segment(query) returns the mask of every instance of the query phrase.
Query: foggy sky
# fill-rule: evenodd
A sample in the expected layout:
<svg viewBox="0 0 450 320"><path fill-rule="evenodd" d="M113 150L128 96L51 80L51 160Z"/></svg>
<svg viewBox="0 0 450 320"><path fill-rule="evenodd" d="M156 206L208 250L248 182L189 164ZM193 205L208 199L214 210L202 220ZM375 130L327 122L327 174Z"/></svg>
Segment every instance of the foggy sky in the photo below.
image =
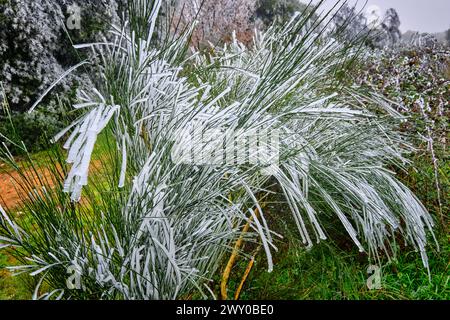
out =
<svg viewBox="0 0 450 320"><path fill-rule="evenodd" d="M403 33L409 30L424 32L442 32L450 28L450 0L367 0L367 4L367 6L375 5L379 6L383 13L390 8L396 9L400 17L401 23L400 29ZM351 6L358 2L357 8L361 8L365 5L366 0L347 0ZM323 8L331 8L337 0L327 0ZM302 2L306 3L310 2L307 0L301 0ZM316 2L319 0L313 0Z"/></svg>

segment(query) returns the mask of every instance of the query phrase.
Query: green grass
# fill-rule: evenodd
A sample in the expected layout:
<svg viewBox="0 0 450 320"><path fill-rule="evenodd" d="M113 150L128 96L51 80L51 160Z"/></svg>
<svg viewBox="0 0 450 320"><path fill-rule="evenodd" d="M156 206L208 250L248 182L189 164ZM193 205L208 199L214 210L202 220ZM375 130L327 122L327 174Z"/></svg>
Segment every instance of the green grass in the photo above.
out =
<svg viewBox="0 0 450 320"><path fill-rule="evenodd" d="M367 269L370 264L367 258L353 251L347 252L328 243L324 243L315 247L309 253L297 246L293 245L279 253L276 257L279 261L272 274L266 273L264 260L259 261L246 283L247 286L240 299L339 299L369 300L374 299L393 299L412 300L421 299L446 300L450 299L450 294L448 268L448 245L440 253L430 254L430 269L432 276L430 282L427 274L417 253L411 252L399 254L397 260L390 262L384 261L381 271L381 290L369 290L366 283L368 278Z"/></svg>
<svg viewBox="0 0 450 320"><path fill-rule="evenodd" d="M274 254L274 269L272 273L267 273L267 264L263 251L258 253L255 264L245 284L240 296L240 300L262 300L266 299L285 300L450 300L449 269L450 237L444 230L437 228L437 238L440 248L439 253L430 236L428 251L431 281L421 259L420 254L407 248L396 248L395 258L381 257L381 288L370 290L367 285L368 277L368 266L380 264L375 261L371 261L367 255L358 251L347 236L342 234L338 227L329 234L329 240L316 245L309 251L298 241L291 240L298 239L296 226L286 207L275 199L270 199L274 202L266 206L265 215L276 232L285 237L276 243L279 251ZM228 285L228 296L232 299L250 260L241 256L233 269ZM216 276L212 289L219 297L221 273ZM243 249L248 254L252 254L255 250L256 245L247 243Z"/></svg>
<svg viewBox="0 0 450 320"><path fill-rule="evenodd" d="M27 284L24 278L19 276L13 277L11 275L5 268L7 265L11 265L8 262L9 257L1 253L0 254L0 300L20 300L31 299L32 293Z"/></svg>
<svg viewBox="0 0 450 320"><path fill-rule="evenodd" d="M431 279L421 261L420 254L407 248L397 248L396 258L389 261L385 256L381 262L381 290L369 290L367 286L368 268L371 264L377 265L377 262L370 262L367 256L358 252L346 237L338 233L331 235L330 240L320 244L307 251L298 243L290 242L279 242L280 251L275 256L275 268L272 274L266 272L266 264L261 254L245 284L241 299L357 299L368 300L372 299L433 300L450 300L449 268L450 260L450 236L439 222L437 199L433 173L430 163L422 159L415 159L415 169L407 176L402 177L404 182L413 189L434 216L437 223L436 235L440 248L439 252L430 236L428 251ZM269 214L277 232L284 235L286 239L295 239L296 228L283 207L279 205L273 205L268 208ZM229 283L233 293L249 261L242 259L233 271L234 279ZM442 169L443 190L448 189L448 163ZM447 205L448 199L444 198L444 218L449 219ZM250 248L245 252L253 252Z"/></svg>

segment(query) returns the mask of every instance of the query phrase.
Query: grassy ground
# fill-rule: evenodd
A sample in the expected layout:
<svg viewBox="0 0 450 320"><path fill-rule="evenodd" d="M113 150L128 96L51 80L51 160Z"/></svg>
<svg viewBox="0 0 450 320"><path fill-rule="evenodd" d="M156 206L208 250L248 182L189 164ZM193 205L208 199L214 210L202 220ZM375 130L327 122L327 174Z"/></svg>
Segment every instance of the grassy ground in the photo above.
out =
<svg viewBox="0 0 450 320"><path fill-rule="evenodd" d="M10 257L1 252L0 253L0 300L19 300L30 299L32 296L32 292L23 277L18 276L14 278L9 271L4 268L10 266L12 261ZM46 152L42 151L37 153L32 156L34 162L38 165L45 163L45 158ZM10 170L5 163L0 161L0 174L6 171ZM22 163L26 166L26 161Z"/></svg>
<svg viewBox="0 0 450 320"><path fill-rule="evenodd" d="M381 270L381 288L370 290L367 285L369 275L367 271L370 264L366 257L354 251L343 250L329 243L324 243L315 247L308 252L296 245L292 244L282 249L275 257L278 261L272 274L267 273L264 259L260 258L248 280L241 296L242 299L362 299L434 299L450 300L448 262L448 240L443 237L441 243L446 244L440 253L430 251L430 265L431 281L429 280L427 271L423 266L419 255L415 252L402 252L392 262L384 261ZM242 264L238 269L242 275L243 269Z"/></svg>
<svg viewBox="0 0 450 320"><path fill-rule="evenodd" d="M5 255L0 253L0 300L19 300L30 299L32 295L31 291L26 283L25 279L22 277L12 277L10 273L4 268L9 264L7 259L11 259Z"/></svg>

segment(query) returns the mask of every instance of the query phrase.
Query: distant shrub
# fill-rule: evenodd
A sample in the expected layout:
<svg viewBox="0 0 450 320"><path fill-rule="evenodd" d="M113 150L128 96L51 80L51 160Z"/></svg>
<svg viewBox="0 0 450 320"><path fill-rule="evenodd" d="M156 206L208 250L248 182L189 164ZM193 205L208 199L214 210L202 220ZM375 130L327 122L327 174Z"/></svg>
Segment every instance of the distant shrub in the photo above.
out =
<svg viewBox="0 0 450 320"><path fill-rule="evenodd" d="M374 54L362 71L360 82L379 90L385 95L396 102L398 111L414 120L405 125L405 129L413 133L418 132L425 135L427 125L432 126L433 136L436 141L446 144L446 130L449 113L448 109L450 98L450 79L447 74L450 64L450 50L439 47L406 46ZM424 116L428 119L425 123Z"/></svg>
<svg viewBox="0 0 450 320"><path fill-rule="evenodd" d="M67 118L62 107L53 102L42 109L39 109L32 113L25 113L15 112L11 115L11 119L5 116L0 116L0 133L8 137L23 141L29 152L36 152L46 148L49 144L49 140L56 134L67 124ZM23 150L8 142L9 141L4 141L14 155L23 155Z"/></svg>
<svg viewBox="0 0 450 320"><path fill-rule="evenodd" d="M333 17L332 22L336 30L340 30L340 40L350 41L354 41L358 39L364 39L368 47L381 49L387 47L391 47L400 42L402 36L399 28L401 23L400 18L395 9L391 8L387 10L383 16L377 10L371 11L370 7L366 9L369 11L365 14L357 10L355 6L350 6L346 3L344 3Z"/></svg>
<svg viewBox="0 0 450 320"><path fill-rule="evenodd" d="M233 31L238 40L248 45L252 43L255 29L260 29L264 30L274 24L281 25L285 24L293 17L296 12L303 12L308 6L296 0L199 0L195 1L184 0L166 2L174 5L177 15L176 24L180 21L182 26L185 26L196 19L198 23L193 33L192 43L198 47L211 44L229 43L232 39Z"/></svg>
<svg viewBox="0 0 450 320"><path fill-rule="evenodd" d="M266 27L272 25L273 23L280 24L284 24L288 22L296 12L302 12L307 9L307 5L304 4L299 1L295 0L257 0L256 12L256 18L262 21Z"/></svg>
<svg viewBox="0 0 450 320"><path fill-rule="evenodd" d="M72 0L46 0L32 1L11 0L0 2L0 78L4 92L12 111L13 120L20 131L20 135L32 146L38 148L44 133L50 134L60 127L60 113L53 107L58 104L50 99L44 100L44 108L49 110L40 111L35 115L26 115L22 113L29 109L39 95L67 69L86 56L84 52L78 52L72 48L72 43L88 42L100 38L100 33L105 30L111 21L117 20L116 14L117 6L115 0L91 0L79 2L81 29L68 30L65 26L67 19L71 13L68 7L78 3ZM64 98L69 98L76 83L89 81L82 73L77 73L61 81L56 90ZM0 119L0 124L4 131L8 131L8 121Z"/></svg>
<svg viewBox="0 0 450 320"><path fill-rule="evenodd" d="M360 83L368 86L377 90L396 103L397 110L407 118L403 125L403 130L409 134L417 150L411 157L414 162L415 170L422 170L419 174L413 174L414 180L413 184L420 183L416 186L411 186L417 190L430 190L431 196L423 195L431 206L438 207L443 221L445 215L443 211L446 207L447 200L445 196L448 192L448 168L444 168L448 157L448 128L450 92L450 51L446 48L440 46L435 42L426 39L416 40L411 44L375 53L362 69L359 78ZM429 167L433 173L431 177L427 172ZM428 188L422 188L422 186L427 184Z"/></svg>

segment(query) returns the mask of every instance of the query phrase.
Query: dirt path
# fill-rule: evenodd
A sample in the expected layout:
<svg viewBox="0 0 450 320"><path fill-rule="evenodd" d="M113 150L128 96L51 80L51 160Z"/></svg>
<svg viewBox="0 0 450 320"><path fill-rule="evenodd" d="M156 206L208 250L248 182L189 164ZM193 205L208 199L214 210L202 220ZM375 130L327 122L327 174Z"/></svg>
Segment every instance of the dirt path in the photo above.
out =
<svg viewBox="0 0 450 320"><path fill-rule="evenodd" d="M2 199L2 201L0 201L0 204L4 206L9 208L13 208L19 204L20 202L20 198L14 186L14 184L10 176L6 174L0 174L0 195Z"/></svg>
<svg viewBox="0 0 450 320"><path fill-rule="evenodd" d="M17 181L19 181L23 178L16 172L10 172L6 173L2 172L6 165L0 162L0 205L12 209L20 205L21 201L20 193L23 192L18 186ZM47 187L53 188L53 173L49 169L43 168L38 168L38 174L41 179L41 181L45 181L46 188ZM95 172L97 173L101 171L101 159L96 159L92 161L89 170L91 174ZM39 181L31 169L27 173L34 181L34 186L38 187L43 185Z"/></svg>
<svg viewBox="0 0 450 320"><path fill-rule="evenodd" d="M20 193L23 192L18 185L17 181L19 181L23 178L16 172L10 172L8 173L0 173L0 204L3 206L11 209L16 207L20 204L21 200ZM41 178L45 178L44 181L47 180L51 186L52 176L51 172L47 169L39 169L38 173ZM38 186L42 185L37 178L35 174L34 175L31 170L27 172L35 181L34 185ZM0 168L5 164L0 164Z"/></svg>
<svg viewBox="0 0 450 320"><path fill-rule="evenodd" d="M6 207L12 208L16 206L20 203L20 198L16 191L12 178L9 174L0 172L0 204ZM0 162L0 170L4 168L6 165ZM17 173L14 177L18 177Z"/></svg>

